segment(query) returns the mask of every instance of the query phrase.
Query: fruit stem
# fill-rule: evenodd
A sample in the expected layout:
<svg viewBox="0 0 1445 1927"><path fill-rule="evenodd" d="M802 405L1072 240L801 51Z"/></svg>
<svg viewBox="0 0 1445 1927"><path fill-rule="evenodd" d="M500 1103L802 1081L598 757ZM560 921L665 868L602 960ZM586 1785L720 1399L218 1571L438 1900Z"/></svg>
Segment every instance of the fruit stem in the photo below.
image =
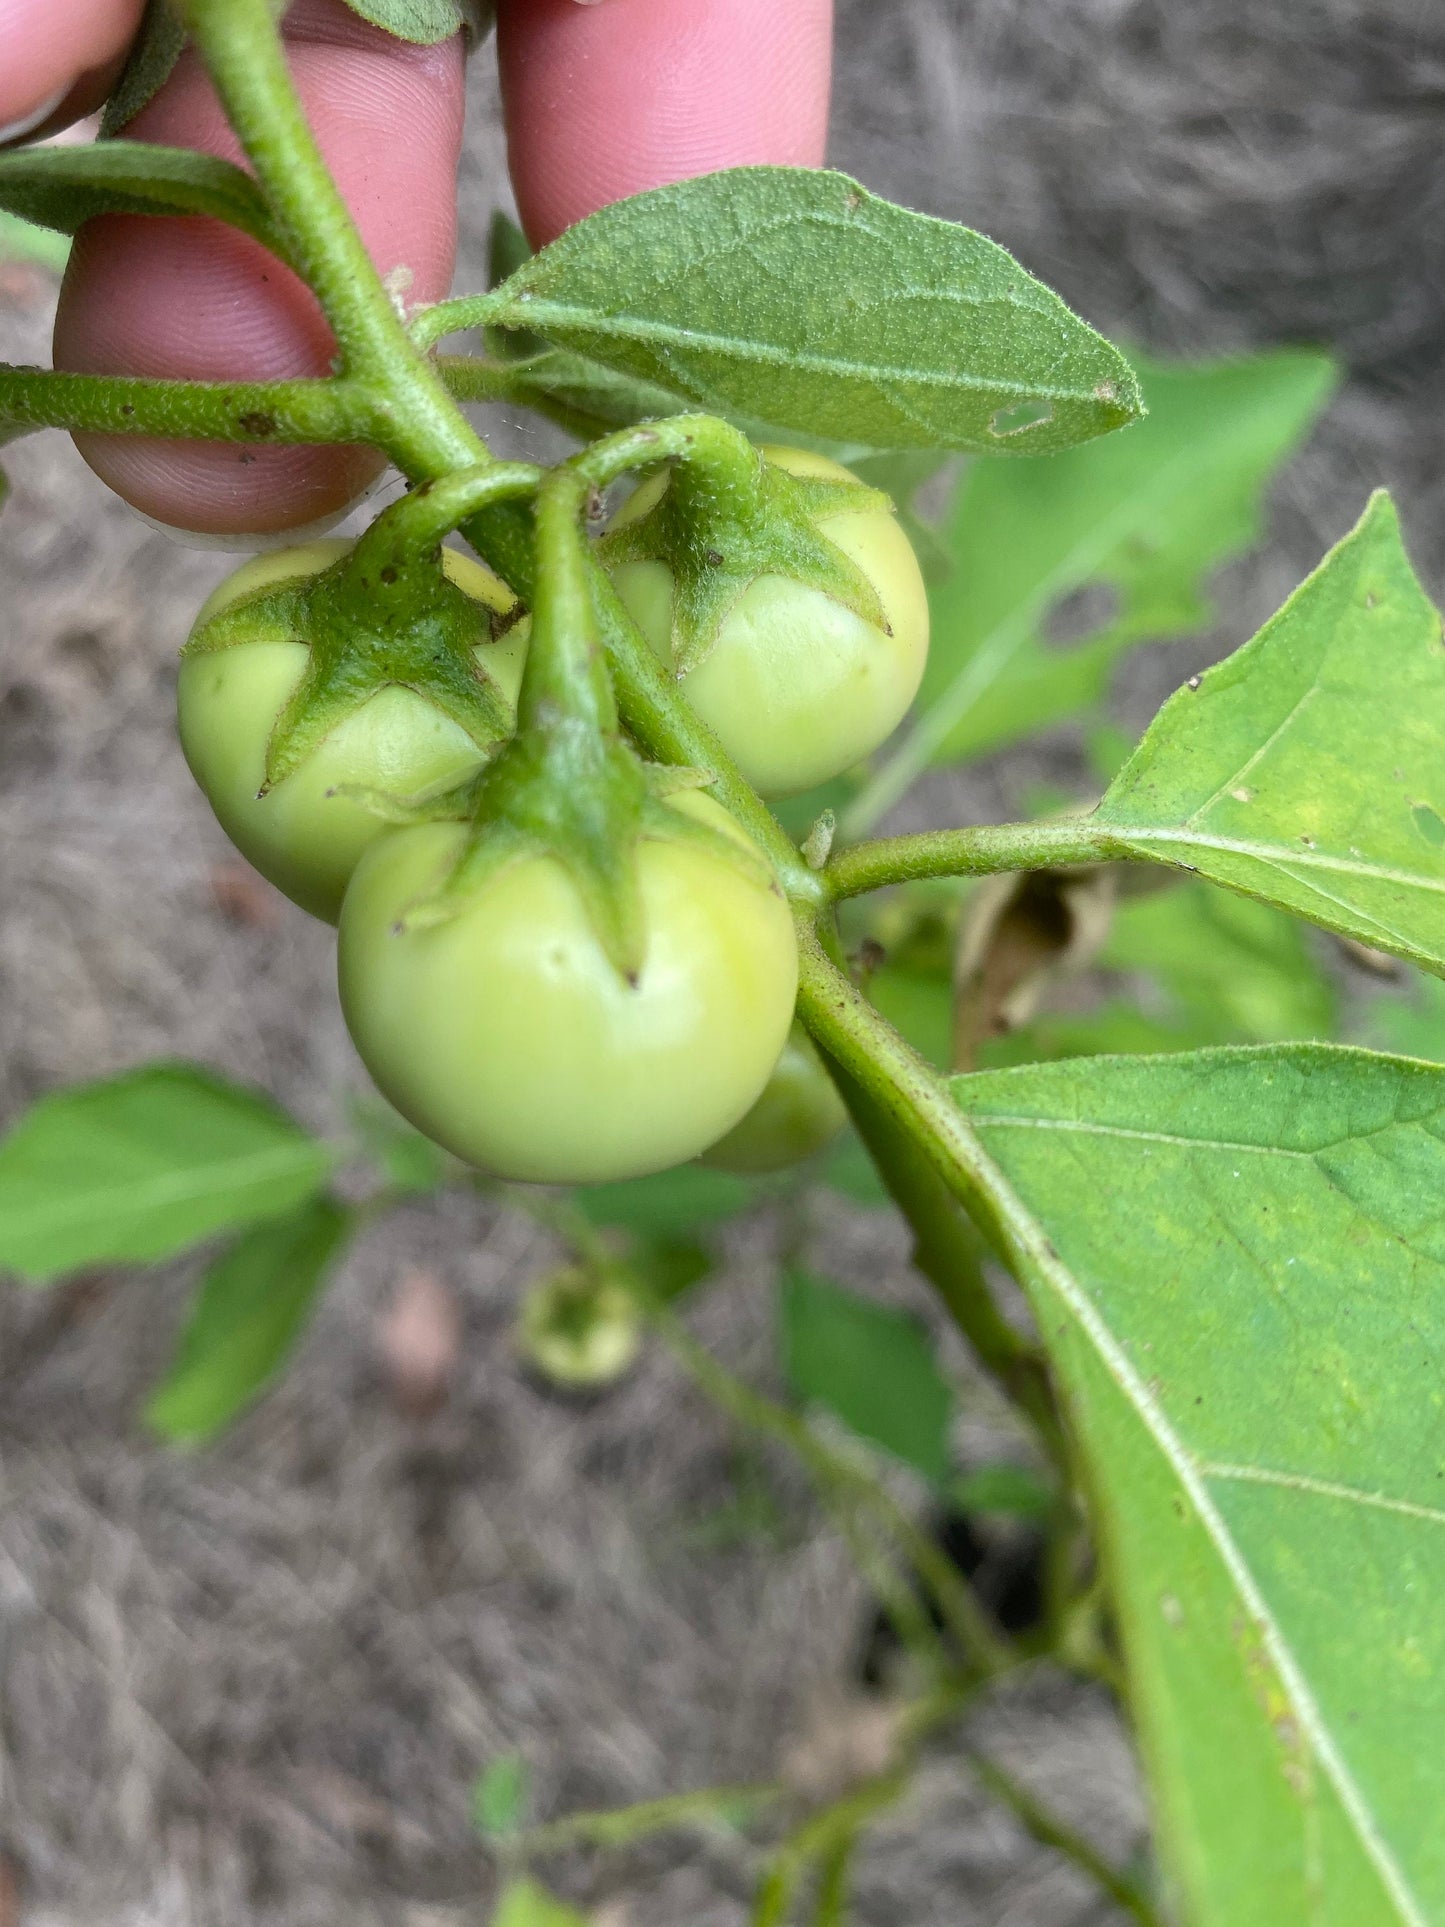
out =
<svg viewBox="0 0 1445 1927"><path fill-rule="evenodd" d="M595 569L580 522L591 492L583 468L570 463L548 473L536 498L535 517L537 570L533 601L533 630L518 703L518 730L554 728L560 720L608 738L617 734L617 710L602 648L594 592Z"/></svg>

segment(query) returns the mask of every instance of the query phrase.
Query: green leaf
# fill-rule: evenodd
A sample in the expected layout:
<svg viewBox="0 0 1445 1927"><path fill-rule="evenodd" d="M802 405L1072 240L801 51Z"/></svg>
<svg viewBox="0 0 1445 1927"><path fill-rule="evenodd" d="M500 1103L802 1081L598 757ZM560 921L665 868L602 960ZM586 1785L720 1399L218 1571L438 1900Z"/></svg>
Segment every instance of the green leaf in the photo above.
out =
<svg viewBox="0 0 1445 1927"><path fill-rule="evenodd" d="M838 173L752 166L721 172L644 193L590 215L523 265L484 306L489 324L540 331L558 345L670 390L713 412L741 412L786 427L881 448L946 447L1040 453L1091 438L1134 419L1140 411L1137 384L1124 358L993 243L961 227L893 207ZM1032 426L1015 419L1020 405L1036 405Z"/></svg>
<svg viewBox="0 0 1445 1927"><path fill-rule="evenodd" d="M124 70L105 107L101 125L101 137L108 140L118 135L154 96L169 77L186 43L187 34L166 0L147 0L144 15Z"/></svg>
<svg viewBox="0 0 1445 1927"><path fill-rule="evenodd" d="M488 288L495 288L531 258L534 252L519 224L503 210L497 209L493 214L489 232Z"/></svg>
<svg viewBox="0 0 1445 1927"><path fill-rule="evenodd" d="M37 1282L90 1264L146 1262L166 1258L216 1234L292 1210L321 1188L330 1172L333 1155L269 1101L189 1065L157 1064L109 1080L60 1091L39 1101L0 1143L0 1266Z"/></svg>
<svg viewBox="0 0 1445 1927"><path fill-rule="evenodd" d="M492 1921L492 1927L589 1927L585 1916L559 1901L529 1879L521 1879L509 1883L500 1897Z"/></svg>
<svg viewBox="0 0 1445 1927"><path fill-rule="evenodd" d="M519 1831L525 1820L530 1790L530 1773L525 1759L520 1754L506 1754L491 1761L478 1778L473 1789L472 1804L473 1816L478 1832L493 1839L509 1836Z"/></svg>
<svg viewBox="0 0 1445 1927"><path fill-rule="evenodd" d="M173 1442L202 1443L226 1427L266 1386L295 1347L313 1309L318 1293L353 1224L350 1211L324 1196L310 1201L289 1217L250 1229L223 1255L204 1280L181 1339L174 1366L147 1406L147 1423Z"/></svg>
<svg viewBox="0 0 1445 1927"><path fill-rule="evenodd" d="M1108 969L1149 973L1162 987L1189 1044L1326 1040L1334 1035L1337 1015L1333 989L1307 948L1304 930L1295 919L1264 904L1192 882L1123 903L1097 961Z"/></svg>
<svg viewBox="0 0 1445 1927"><path fill-rule="evenodd" d="M416 44L432 45L450 38L461 30L474 43L482 39L490 28L493 8L490 0L344 0L354 14L399 38Z"/></svg>
<svg viewBox="0 0 1445 1927"><path fill-rule="evenodd" d="M860 833L930 763L978 757L1098 702L1121 655L1144 642L1200 632L1214 616L1204 585L1212 570L1259 541L1263 490L1326 405L1336 381L1333 363L1316 353L1283 351L1228 363L1194 366L1131 357L1151 412L1132 432L1070 451L1044 464L975 463L960 485L944 535L954 569L933 591L930 657L911 730L870 790L848 834ZM1050 613L1088 590L1099 604L1082 636L1062 646L1045 639Z"/></svg>
<svg viewBox="0 0 1445 1927"><path fill-rule="evenodd" d="M1253 640L1169 700L1103 799L1093 820L1135 856L1178 865L1438 972L1445 969L1445 650L1440 619L1411 571L1390 498L1377 493L1359 523Z"/></svg>
<svg viewBox="0 0 1445 1927"><path fill-rule="evenodd" d="M756 1199L763 1187L758 1182L700 1165L688 1164L650 1177L582 1188L575 1193L576 1203L593 1223L623 1228L647 1239L680 1239L706 1223L719 1222L742 1212Z"/></svg>
<svg viewBox="0 0 1445 1927"><path fill-rule="evenodd" d="M1445 1069L1337 1047L1296 1045L1054 1065L953 1080L952 1089L998 1172L989 1186L1002 1245L1024 1282L1089 1464L1164 1846L1197 1927L1380 1927L1445 1919L1445 1614L1445 1395L1440 1367L1445 1348Z"/></svg>
<svg viewBox="0 0 1445 1927"><path fill-rule="evenodd" d="M53 232L0 209L0 260L14 260L31 262L57 274L63 271L70 254L70 241Z"/></svg>
<svg viewBox="0 0 1445 1927"><path fill-rule="evenodd" d="M72 235L83 222L102 213L211 216L248 233L284 259L286 251L272 227L261 193L249 175L227 161L191 150L118 140L75 146L21 148L0 154L0 207L42 227Z"/></svg>
<svg viewBox="0 0 1445 1927"><path fill-rule="evenodd" d="M792 1269L780 1281L779 1334L783 1373L794 1394L805 1403L823 1407L858 1434L909 1465L935 1484L944 1483L950 1468L948 1437L954 1396L939 1368L929 1336L916 1318L842 1289L823 1278Z"/></svg>
<svg viewBox="0 0 1445 1927"><path fill-rule="evenodd" d="M948 1496L957 1507L968 1513L1002 1515L1030 1521L1046 1518L1054 1506L1054 1496L1048 1484L1035 1472L1023 1466L1000 1462L979 1467L951 1481Z"/></svg>

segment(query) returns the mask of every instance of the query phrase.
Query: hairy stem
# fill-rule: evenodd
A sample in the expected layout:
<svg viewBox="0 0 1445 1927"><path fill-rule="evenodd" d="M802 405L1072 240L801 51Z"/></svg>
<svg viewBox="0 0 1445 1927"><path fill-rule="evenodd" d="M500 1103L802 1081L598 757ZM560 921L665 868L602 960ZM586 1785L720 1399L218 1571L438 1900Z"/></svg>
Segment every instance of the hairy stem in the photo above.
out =
<svg viewBox="0 0 1445 1927"><path fill-rule="evenodd" d="M384 397L384 431L377 440L408 473L429 474L486 459L486 450L451 400L433 365L411 338L389 292L382 283L310 131L293 84L270 0L179 0L181 12L301 274L316 295L336 335L346 373L375 384Z"/></svg>
<svg viewBox="0 0 1445 1927"><path fill-rule="evenodd" d="M931 878L978 875L1097 863L1133 854L1090 818L1067 818L1058 820L940 830L862 843L842 850L826 864L822 875L831 899L838 901L890 885Z"/></svg>
<svg viewBox="0 0 1445 1927"><path fill-rule="evenodd" d="M375 400L369 388L348 378L246 383L216 383L83 374L0 365L0 424L27 428L60 427L73 430L255 443L356 443L374 440L379 426Z"/></svg>
<svg viewBox="0 0 1445 1927"><path fill-rule="evenodd" d="M982 1783L1002 1804L1006 1805L1034 1839L1060 1853L1081 1870L1111 1900L1142 1927L1165 1927L1164 1918L1137 1880L1111 1865L1085 1837L1059 1818L999 1765L975 1751L965 1756Z"/></svg>

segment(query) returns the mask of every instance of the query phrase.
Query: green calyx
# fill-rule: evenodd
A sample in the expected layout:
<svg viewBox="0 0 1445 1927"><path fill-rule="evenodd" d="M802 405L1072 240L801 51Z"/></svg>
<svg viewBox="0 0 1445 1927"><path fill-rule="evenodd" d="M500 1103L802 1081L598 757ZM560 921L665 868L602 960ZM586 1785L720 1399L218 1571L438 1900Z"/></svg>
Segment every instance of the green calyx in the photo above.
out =
<svg viewBox="0 0 1445 1927"><path fill-rule="evenodd" d="M702 417L695 444L680 455L658 498L634 519L622 519L598 545L604 564L660 560L672 574L672 654L677 675L684 676L708 656L730 611L752 582L765 575L779 575L826 594L887 633L889 626L877 592L858 565L817 528L818 521L831 515L888 505L886 496L859 483L793 475L769 462L736 431Z"/></svg>
<svg viewBox="0 0 1445 1927"><path fill-rule="evenodd" d="M477 478L486 477L482 491L489 500L535 488L537 470L500 463L424 485L383 513L348 552L326 569L263 589L234 601L193 633L182 652L189 656L254 642L299 641L310 650L306 671L277 719L268 742L262 796L297 769L336 727L384 687L409 688L459 725L483 754L490 754L510 735L515 721L509 701L476 658L476 649L504 634L523 611L499 581L492 600L480 600L451 582L443 566L442 537L453 524L452 510L478 493Z"/></svg>
<svg viewBox="0 0 1445 1927"><path fill-rule="evenodd" d="M734 837L668 803L667 798L712 781L704 770L645 764L622 739L599 636L594 590L596 566L579 527L591 484L571 463L549 476L537 503L538 583L530 648L521 691L518 733L464 790L418 801L407 817L464 816L473 827L459 858L436 894L414 905L402 920L408 929L447 921L507 863L543 855L559 861L577 889L604 952L623 979L635 985L645 962L647 939L636 860L639 845L650 838L689 843L772 881L765 857L751 841Z"/></svg>

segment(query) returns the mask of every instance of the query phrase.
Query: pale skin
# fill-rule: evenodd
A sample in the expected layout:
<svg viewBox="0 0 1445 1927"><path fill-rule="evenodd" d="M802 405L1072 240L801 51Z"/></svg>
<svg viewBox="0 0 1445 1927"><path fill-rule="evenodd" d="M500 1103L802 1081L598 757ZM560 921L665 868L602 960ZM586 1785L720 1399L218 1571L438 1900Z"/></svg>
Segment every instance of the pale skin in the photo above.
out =
<svg viewBox="0 0 1445 1927"><path fill-rule="evenodd" d="M537 245L610 200L717 167L751 163L818 165L824 158L833 0L498 0L498 39L511 173L524 226ZM77 371L214 379L266 379L326 373L333 352L329 332L309 291L249 238L210 222L109 216L81 230L63 288L55 333L55 365ZM408 304L438 300L449 292L456 238L455 181L466 83L460 38L429 49L406 45L364 23L337 0L294 0L284 23L294 74L323 151L382 274L409 271ZM219 535L303 527L341 508L369 483L381 459L370 450L291 448L260 449L78 435L77 442L95 472L136 507L163 522ZM0 0L0 129L52 132L94 109L114 82L142 9L142 0ZM163 90L126 131L128 136L240 157L204 73L187 54Z"/></svg>

